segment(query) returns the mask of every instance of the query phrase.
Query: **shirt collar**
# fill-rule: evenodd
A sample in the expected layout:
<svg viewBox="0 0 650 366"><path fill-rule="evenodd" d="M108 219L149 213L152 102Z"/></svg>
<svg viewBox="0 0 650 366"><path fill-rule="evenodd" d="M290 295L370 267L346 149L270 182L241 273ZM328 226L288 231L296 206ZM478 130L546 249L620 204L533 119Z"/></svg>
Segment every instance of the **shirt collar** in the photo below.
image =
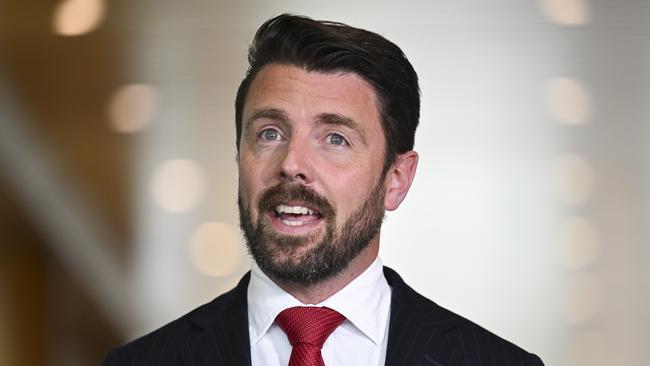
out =
<svg viewBox="0 0 650 366"><path fill-rule="evenodd" d="M335 310L345 316L347 320L377 345L381 345L385 336L387 322L389 317L391 290L383 274L381 261L378 256L373 263L360 275L345 287L321 303L313 306L325 306ZM286 308L297 306L309 306L302 303L277 285L253 262L251 272L251 279L247 290L249 325L251 344L256 344L264 335L272 325L277 315Z"/></svg>

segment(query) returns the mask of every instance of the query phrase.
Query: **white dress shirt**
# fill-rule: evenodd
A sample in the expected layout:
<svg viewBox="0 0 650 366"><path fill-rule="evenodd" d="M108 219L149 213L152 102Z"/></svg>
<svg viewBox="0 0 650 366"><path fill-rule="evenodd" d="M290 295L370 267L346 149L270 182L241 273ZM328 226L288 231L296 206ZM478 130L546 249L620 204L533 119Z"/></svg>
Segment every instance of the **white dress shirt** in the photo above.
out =
<svg viewBox="0 0 650 366"><path fill-rule="evenodd" d="M385 361L390 310L391 289L384 276L382 262L378 257L362 274L341 290L321 303L314 305L305 305L278 286L253 262L247 295L252 366L287 366L292 348L285 334L274 322L277 315L286 308L297 306L323 306L336 310L347 318L328 338L322 348L322 355L326 366L360 365L384 365Z"/></svg>

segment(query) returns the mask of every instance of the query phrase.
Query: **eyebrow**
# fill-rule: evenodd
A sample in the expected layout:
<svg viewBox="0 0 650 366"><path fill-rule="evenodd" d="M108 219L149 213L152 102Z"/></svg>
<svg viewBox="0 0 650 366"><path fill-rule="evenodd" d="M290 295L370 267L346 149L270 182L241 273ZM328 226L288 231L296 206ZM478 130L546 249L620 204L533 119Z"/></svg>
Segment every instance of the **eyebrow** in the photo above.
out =
<svg viewBox="0 0 650 366"><path fill-rule="evenodd" d="M257 109L253 111L249 118L245 121L246 129L252 124L255 120L264 118L284 123L288 123L289 119L286 113L282 110L274 108L264 108L262 109Z"/></svg>
<svg viewBox="0 0 650 366"><path fill-rule="evenodd" d="M316 119L319 123L331 125L343 126L348 128L352 130L358 134L363 144L367 145L366 137L363 131L358 123L352 119L348 117L343 116L339 114L331 113L322 113L317 115Z"/></svg>

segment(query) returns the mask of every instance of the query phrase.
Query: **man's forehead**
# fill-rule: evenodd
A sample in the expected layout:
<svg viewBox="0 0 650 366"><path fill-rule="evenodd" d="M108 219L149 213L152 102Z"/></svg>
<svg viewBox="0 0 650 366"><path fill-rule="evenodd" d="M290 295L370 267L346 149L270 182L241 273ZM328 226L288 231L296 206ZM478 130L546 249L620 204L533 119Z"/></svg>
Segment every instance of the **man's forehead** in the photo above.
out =
<svg viewBox="0 0 650 366"><path fill-rule="evenodd" d="M261 69L252 82L244 104L244 122L248 122L261 114L276 119L286 119L287 110L291 108L296 103L303 103L308 105L310 110L318 114L318 119L324 122L330 121L335 122L345 118L355 120L354 116L363 113L372 115L372 119L380 119L380 111L375 88L356 73L344 71L331 72L311 71L293 65L275 64L270 64Z"/></svg>

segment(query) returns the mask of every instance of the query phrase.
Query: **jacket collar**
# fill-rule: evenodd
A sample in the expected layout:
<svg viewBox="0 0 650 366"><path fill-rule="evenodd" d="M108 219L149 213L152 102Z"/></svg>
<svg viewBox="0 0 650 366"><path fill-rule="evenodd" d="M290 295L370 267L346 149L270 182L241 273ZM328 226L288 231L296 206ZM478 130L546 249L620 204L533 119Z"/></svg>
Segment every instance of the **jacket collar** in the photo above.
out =
<svg viewBox="0 0 650 366"><path fill-rule="evenodd" d="M251 365L250 352L250 344L248 330L248 324L246 292L250 278L250 272L243 277L235 288L195 311L190 317L191 325L198 328L200 333L186 341L180 348L181 357L186 365L201 366L228 365L239 366Z"/></svg>
<svg viewBox="0 0 650 366"><path fill-rule="evenodd" d="M443 366L442 362L437 360L450 360L449 356L459 350L459 343L446 336L457 324L454 314L442 308L430 300L419 294L406 284L398 274L388 267L384 267L384 274L389 284L392 288L391 311L386 359L386 366L424 364Z"/></svg>
<svg viewBox="0 0 650 366"><path fill-rule="evenodd" d="M447 339L446 334L457 325L454 315L416 292L406 284L398 274L388 267L384 267L384 274L392 289L391 302L391 310L386 359L386 366L393 366L411 364L418 364L424 360L431 365L442 366L438 359L449 359L449 354L459 351L457 342ZM247 289L250 278L250 272L243 277L235 288L195 311L190 317L191 323L200 333L190 338L181 346L180 353L185 364L196 366L221 365L251 365L247 307Z"/></svg>

